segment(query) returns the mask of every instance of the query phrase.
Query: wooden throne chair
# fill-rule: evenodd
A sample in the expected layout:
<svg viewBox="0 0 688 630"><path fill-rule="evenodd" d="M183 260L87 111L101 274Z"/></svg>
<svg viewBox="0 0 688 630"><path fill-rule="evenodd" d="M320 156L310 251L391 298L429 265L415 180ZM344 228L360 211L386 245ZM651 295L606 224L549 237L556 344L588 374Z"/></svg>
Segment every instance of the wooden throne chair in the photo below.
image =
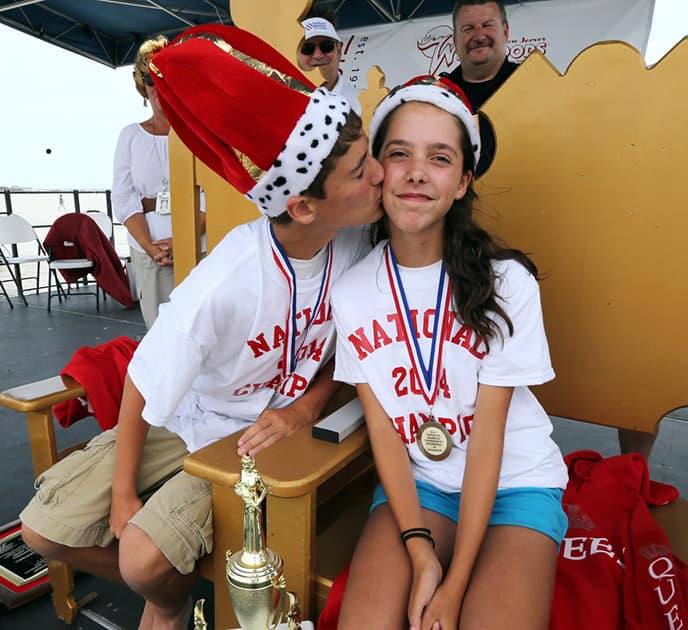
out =
<svg viewBox="0 0 688 630"><path fill-rule="evenodd" d="M651 433L665 413L688 403L688 333L683 323L688 297L682 271L688 268L688 251L682 242L688 229L688 217L682 210L682 166L688 156L688 114L683 106L688 90L680 78L688 60L688 41L684 41L649 71L636 51L622 43L599 44L579 54L563 77L536 52L483 107L497 131L497 150L493 166L477 184L483 225L508 243L531 254L544 277L541 286L545 321L557 380L534 390L550 414L579 420ZM306 429L261 452L255 460L270 491L265 506L267 543L284 557L287 586L299 596L306 618L314 618L323 605L333 578L347 561L367 511L371 464L364 427L338 445L313 440ZM234 226L257 217L256 208L197 160L172 136L170 141L172 196L175 207L195 207L194 213L174 214L175 275L180 281L200 259L199 186L206 192L207 242L210 249ZM225 585L225 550L241 546L241 502L232 489L241 469L233 435L187 457L184 469L213 483L215 551L202 562L202 574L214 581L216 628L236 627ZM57 460L51 404L85 393L79 384L58 377L0 393L0 404L26 413L36 475ZM301 33L295 17L307 11L308 0L271 3L268 11L247 0L231 0L234 22L256 33L293 59ZM688 501L682 500L652 512L668 534L675 554L688 561ZM61 619L73 622L79 605L73 600L71 571L60 563L50 563L54 605ZM362 94L365 121L380 94Z"/></svg>

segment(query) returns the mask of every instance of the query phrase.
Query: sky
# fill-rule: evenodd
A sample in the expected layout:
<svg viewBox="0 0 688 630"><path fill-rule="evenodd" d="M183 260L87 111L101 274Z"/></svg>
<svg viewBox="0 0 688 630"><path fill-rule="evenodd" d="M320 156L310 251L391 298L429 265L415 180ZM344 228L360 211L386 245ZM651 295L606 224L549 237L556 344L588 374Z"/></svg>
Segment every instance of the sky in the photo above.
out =
<svg viewBox="0 0 688 630"><path fill-rule="evenodd" d="M142 99L134 89L131 66L114 70L0 24L0 189L6 186L48 189L105 189L111 186L112 157L119 132L128 123L144 120L150 116L150 110L143 107ZM646 62L650 65L656 62L688 33L688 0L656 0L652 29L646 53Z"/></svg>

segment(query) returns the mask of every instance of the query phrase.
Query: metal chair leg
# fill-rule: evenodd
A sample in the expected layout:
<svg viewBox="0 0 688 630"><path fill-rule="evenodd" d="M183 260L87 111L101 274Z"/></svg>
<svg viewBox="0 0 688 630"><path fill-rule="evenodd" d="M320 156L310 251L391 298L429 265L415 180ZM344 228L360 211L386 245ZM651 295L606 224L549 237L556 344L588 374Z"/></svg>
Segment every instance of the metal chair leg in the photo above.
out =
<svg viewBox="0 0 688 630"><path fill-rule="evenodd" d="M47 309L49 313L51 310L51 300L55 297L52 293L52 281L54 277L55 282L55 286L58 299L60 304L62 303L62 296L67 297L65 292L57 276L57 272L53 269L49 270L48 277L48 305Z"/></svg>
<svg viewBox="0 0 688 630"><path fill-rule="evenodd" d="M16 287L18 296L23 300L25 306L29 306L24 295L22 286L17 277L9 265L5 265L8 272L9 272L10 276ZM4 284L2 288L9 303L12 309L13 305L7 294Z"/></svg>
<svg viewBox="0 0 688 630"><path fill-rule="evenodd" d="M8 293L4 286L4 285L0 280L0 288L1 288L5 298L9 305L12 310L14 306Z"/></svg>
<svg viewBox="0 0 688 630"><path fill-rule="evenodd" d="M49 269L48 276L48 291L47 306L47 310L49 313L51 309L52 289L52 278L53 270Z"/></svg>

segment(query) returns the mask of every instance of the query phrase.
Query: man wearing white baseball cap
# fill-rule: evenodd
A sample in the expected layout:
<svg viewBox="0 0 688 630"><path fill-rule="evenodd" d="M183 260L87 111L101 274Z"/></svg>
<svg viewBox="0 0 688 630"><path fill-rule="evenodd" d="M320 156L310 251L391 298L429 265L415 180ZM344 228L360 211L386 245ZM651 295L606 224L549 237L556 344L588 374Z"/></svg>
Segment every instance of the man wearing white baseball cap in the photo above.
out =
<svg viewBox="0 0 688 630"><path fill-rule="evenodd" d="M301 23L304 29L304 38L297 55L298 66L306 72L318 68L325 81L322 86L331 92L345 97L354 111L360 115L361 109L357 92L345 78L339 68L342 54L343 43L336 31L334 24L334 14L326 10L321 10L317 12L311 12Z"/></svg>

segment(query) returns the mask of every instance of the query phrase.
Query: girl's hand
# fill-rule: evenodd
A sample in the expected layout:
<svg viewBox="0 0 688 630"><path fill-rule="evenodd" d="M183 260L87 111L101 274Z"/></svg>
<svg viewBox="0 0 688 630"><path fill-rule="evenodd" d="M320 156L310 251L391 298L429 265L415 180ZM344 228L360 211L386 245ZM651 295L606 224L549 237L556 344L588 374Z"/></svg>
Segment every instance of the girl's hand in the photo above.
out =
<svg viewBox="0 0 688 630"><path fill-rule="evenodd" d="M422 623L419 630L450 630L458 627L458 622L462 599L449 589L443 584L435 592L430 602L426 607L422 616Z"/></svg>
<svg viewBox="0 0 688 630"><path fill-rule="evenodd" d="M442 580L442 568L435 554L431 552L424 555L421 562L413 560L413 579L409 601L408 614L410 630L421 630L421 618L425 619L424 611L434 598L435 593Z"/></svg>

